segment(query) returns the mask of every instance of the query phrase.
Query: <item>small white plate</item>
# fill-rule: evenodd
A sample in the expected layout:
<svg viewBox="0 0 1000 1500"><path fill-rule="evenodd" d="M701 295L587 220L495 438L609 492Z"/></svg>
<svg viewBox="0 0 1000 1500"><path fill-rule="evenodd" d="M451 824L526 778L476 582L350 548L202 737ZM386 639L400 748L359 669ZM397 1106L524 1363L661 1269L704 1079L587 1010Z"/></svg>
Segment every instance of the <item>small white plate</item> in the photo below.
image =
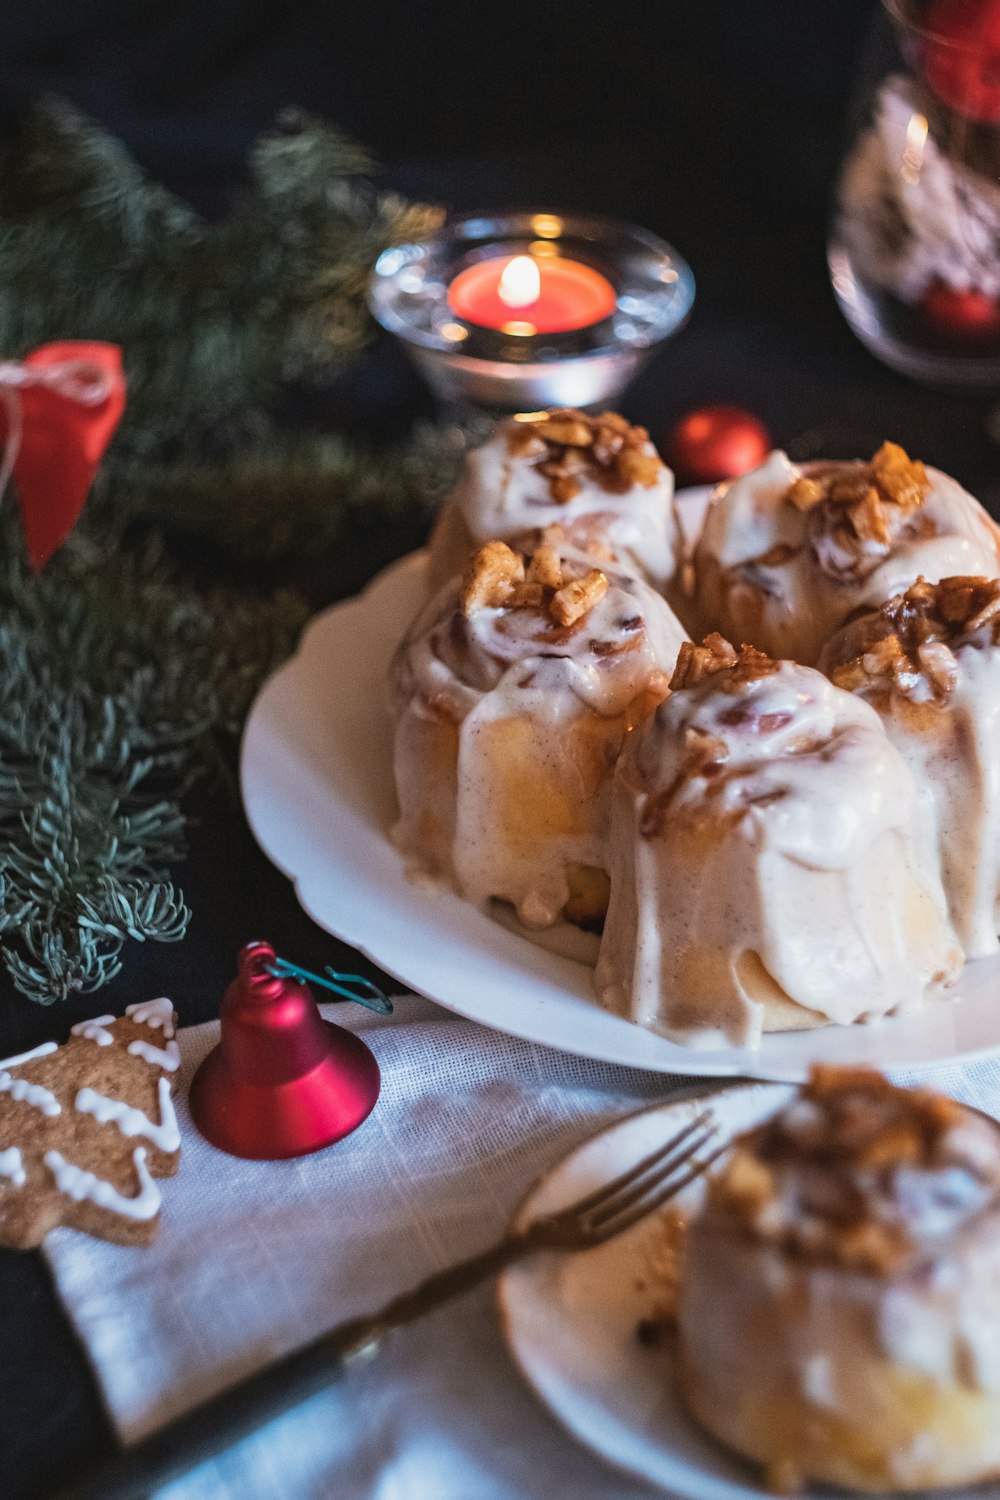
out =
<svg viewBox="0 0 1000 1500"><path fill-rule="evenodd" d="M803 1080L812 1060L917 1067L1000 1051L1000 957L969 964L956 989L959 1002L934 1004L910 1015L866 1025L767 1035L757 1052L732 1046L700 1051L681 1046L600 1008L593 994L592 969L564 952L549 951L446 891L412 883L387 835L395 814L391 761L391 731L384 705L387 671L393 650L425 596L425 556L418 552L387 568L359 597L327 609L309 624L297 654L267 682L251 710L242 747L241 780L246 816L265 854L294 881L299 902L321 927L354 946L403 984L476 1021L575 1054L667 1073Z"/></svg>
<svg viewBox="0 0 1000 1500"><path fill-rule="evenodd" d="M644 1347L637 1335L639 1322L656 1315L658 1295L653 1266L657 1237L664 1234L662 1219L655 1216L597 1249L572 1255L539 1254L505 1271L498 1282L498 1300L504 1332L515 1361L540 1399L573 1435L612 1464L687 1500L762 1500L760 1471L742 1462L704 1433L687 1413L676 1386L671 1338L658 1347ZM705 1096L663 1104L621 1120L579 1147L540 1180L517 1213L517 1224L567 1205L627 1169L663 1143L704 1106ZM767 1117L790 1097L788 1086L771 1084L730 1089L712 1097L713 1112L727 1135L734 1135ZM685 1216L697 1208L704 1186L698 1181L673 1202ZM977 1500L1000 1500L1000 1485L946 1493L950 1497L974 1494ZM843 1500L844 1492L817 1486L809 1490L809 1500Z"/></svg>

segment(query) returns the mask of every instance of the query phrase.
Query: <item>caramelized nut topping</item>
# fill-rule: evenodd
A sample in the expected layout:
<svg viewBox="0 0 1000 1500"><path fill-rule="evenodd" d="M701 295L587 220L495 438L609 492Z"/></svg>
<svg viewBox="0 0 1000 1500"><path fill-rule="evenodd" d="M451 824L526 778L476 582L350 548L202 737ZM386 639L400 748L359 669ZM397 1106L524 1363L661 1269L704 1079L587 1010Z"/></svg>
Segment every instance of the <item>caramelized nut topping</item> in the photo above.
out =
<svg viewBox="0 0 1000 1500"><path fill-rule="evenodd" d="M592 446L593 440L593 433L588 421L580 414L567 410L550 413L547 421L542 425L540 434L546 442L552 445L562 445L580 448ZM536 436L540 432L536 427Z"/></svg>
<svg viewBox="0 0 1000 1500"><path fill-rule="evenodd" d="M732 673L730 680L734 686L776 672L781 664L751 645L742 644L738 651L716 631L705 637L701 647L689 641L682 643L670 685L672 692L695 686L706 677L722 672Z"/></svg>
<svg viewBox="0 0 1000 1500"><path fill-rule="evenodd" d="M608 492L624 494L637 485L648 489L658 482L664 467L657 454L646 451L650 436L645 428L630 425L619 413L607 412L595 418L573 408L521 415L509 426L508 447L512 455L538 459L536 466L549 482L550 495L556 504L567 504L582 490L581 475L587 472Z"/></svg>
<svg viewBox="0 0 1000 1500"><path fill-rule="evenodd" d="M507 601L511 608L541 608L545 601L545 590L542 583L534 581L529 578L524 582L515 584Z"/></svg>
<svg viewBox="0 0 1000 1500"><path fill-rule="evenodd" d="M526 574L528 581L558 590L563 584L562 570L558 548L550 543L544 542L537 546L529 562Z"/></svg>
<svg viewBox="0 0 1000 1500"><path fill-rule="evenodd" d="M803 512L810 509L824 498L824 489L818 480L802 476L795 479L785 495L785 500L799 510Z"/></svg>
<svg viewBox="0 0 1000 1500"><path fill-rule="evenodd" d="M592 568L582 578L563 585L553 594L550 605L550 611L554 619L563 626L573 625L592 609L608 591L608 579L605 573Z"/></svg>
<svg viewBox="0 0 1000 1500"><path fill-rule="evenodd" d="M862 558L888 550L892 543L893 527L904 523L924 502L929 483L924 463L911 459L899 445L885 441L868 463L835 463L815 466L809 475L796 477L784 496L788 504L809 515L809 531L819 564L834 576L857 572Z"/></svg>
<svg viewBox="0 0 1000 1500"><path fill-rule="evenodd" d="M524 581L525 574L523 560L502 541L490 541L480 548L471 558L464 575L459 596L459 607L463 615L468 616L481 607L497 607L507 602L515 585Z"/></svg>
<svg viewBox="0 0 1000 1500"><path fill-rule="evenodd" d="M739 1139L725 1167L709 1184L710 1208L733 1227L783 1245L787 1250L857 1270L890 1276L914 1256L916 1243L908 1213L917 1201L909 1174L966 1174L970 1184L969 1204L993 1201L1000 1190L1000 1140L992 1141L955 1101L926 1089L900 1089L872 1069L816 1065L795 1102ZM962 1196L953 1199L960 1216Z"/></svg>
<svg viewBox="0 0 1000 1500"><path fill-rule="evenodd" d="M503 542L491 541L479 549L471 558L462 581L458 598L459 612L467 618L480 608L532 609L545 612L556 627L565 629L577 625L608 592L608 575L593 567L582 576L566 580L559 549L549 542L540 543L529 557L526 570L524 559ZM640 644L640 636L636 635L627 643L630 648ZM643 622L637 616L634 628L638 632Z"/></svg>
<svg viewBox="0 0 1000 1500"><path fill-rule="evenodd" d="M933 585L921 578L902 594L892 597L879 611L863 618L846 630L841 648L843 659L833 665L830 675L835 685L850 691L870 689L932 698L939 703L947 699L957 680L957 664L952 649L956 643L989 625L994 643L1000 639L1000 580L981 577L953 576Z"/></svg>

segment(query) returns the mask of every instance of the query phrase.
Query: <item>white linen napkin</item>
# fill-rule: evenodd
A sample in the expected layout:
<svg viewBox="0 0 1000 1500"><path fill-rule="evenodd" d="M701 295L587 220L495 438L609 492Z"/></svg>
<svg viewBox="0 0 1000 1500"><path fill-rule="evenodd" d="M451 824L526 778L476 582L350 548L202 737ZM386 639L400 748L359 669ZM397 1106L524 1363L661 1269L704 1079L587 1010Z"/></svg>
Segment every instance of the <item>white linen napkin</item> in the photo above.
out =
<svg viewBox="0 0 1000 1500"><path fill-rule="evenodd" d="M520 1198L543 1169L610 1119L692 1081L576 1058L487 1029L408 994L397 998L395 1016L383 1019L347 1006L323 1007L327 1016L365 1036L382 1069L382 1093L374 1113L355 1135L311 1157L276 1163L245 1162L224 1155L197 1136L186 1109L186 1091L194 1069L218 1038L218 1023L180 1031L182 1066L178 1105L185 1149L178 1177L163 1184L163 1219L155 1246L140 1250L107 1245L65 1228L50 1234L44 1247L58 1290L92 1362L110 1414L124 1439L132 1439L346 1317L369 1310L501 1234ZM161 1493L163 1500L522 1500L638 1500L652 1492L616 1472L567 1436L525 1387L503 1345L490 1285L391 1336L371 1360L357 1362L341 1381ZM934 1085L995 1114L1000 1108L1000 1060L936 1071Z"/></svg>

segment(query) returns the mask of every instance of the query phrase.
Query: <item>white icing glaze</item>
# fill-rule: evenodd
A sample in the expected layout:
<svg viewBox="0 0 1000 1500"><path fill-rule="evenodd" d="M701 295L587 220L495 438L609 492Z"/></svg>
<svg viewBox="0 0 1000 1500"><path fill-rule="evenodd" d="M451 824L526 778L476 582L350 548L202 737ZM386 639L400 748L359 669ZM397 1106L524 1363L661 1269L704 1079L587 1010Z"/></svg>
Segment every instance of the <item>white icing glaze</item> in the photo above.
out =
<svg viewBox="0 0 1000 1500"><path fill-rule="evenodd" d="M956 973L962 958L946 918L935 867L920 856L916 835L914 783L874 712L811 669L784 662L777 671L725 690L726 672L672 694L633 739L616 772L609 860L611 898L597 969L598 987L608 1007L692 1045L757 1044L770 1007L779 1015L790 999L795 1003L777 1024L829 1020L842 1024L919 1003L932 983ZM689 737L720 747L707 761L691 760ZM658 804L668 807L655 830L647 820Z"/></svg>
<svg viewBox="0 0 1000 1500"><path fill-rule="evenodd" d="M21 1078L14 1078L7 1072L0 1069L0 1093L9 1093L13 1099L38 1109L46 1116L53 1117L61 1113L61 1107L55 1095L42 1086Z"/></svg>
<svg viewBox="0 0 1000 1500"><path fill-rule="evenodd" d="M20 1150L15 1147L11 1147L0 1151L0 1177L9 1179L15 1187L22 1187L27 1179Z"/></svg>
<svg viewBox="0 0 1000 1500"><path fill-rule="evenodd" d="M490 440L469 454L462 475L445 503L446 520L433 544L442 548L435 575L440 580L461 569L469 551L494 538L513 542L536 529L557 523L572 531L579 522L582 532L593 534L595 529L620 561L638 570L658 588L673 578L682 545L673 507L673 475L665 465L653 486L636 484L624 493L612 493L585 469L577 477L581 490L572 500L562 505L553 499L548 478L537 468L537 456L510 453L508 436L517 423L504 423ZM642 451L652 454L657 450L648 442ZM447 524L454 517L460 524Z"/></svg>
<svg viewBox="0 0 1000 1500"><path fill-rule="evenodd" d="M463 896L478 903L495 896L511 901L529 926L548 926L558 918L569 896L567 866L602 867L612 766L631 727L649 712L654 681L663 692L685 634L665 602L644 581L607 567L608 591L575 630L557 628L546 610L481 607L466 618L457 608L455 583L445 587L419 615L397 653L390 676L396 722L395 771L401 815L393 836L421 872L453 881ZM582 554L560 549L566 578L583 576L594 564ZM441 830L432 848L428 827Z"/></svg>
<svg viewBox="0 0 1000 1500"><path fill-rule="evenodd" d="M887 734L910 768L918 788L918 816L926 858L938 864L956 933L970 959L998 952L1000 920L1000 645L994 645L988 627L948 647L939 642L937 651L948 656L955 683L944 701L933 704L923 679L918 679L913 693L870 691L864 684L856 690L878 710ZM864 620L843 633L864 628Z"/></svg>
<svg viewBox="0 0 1000 1500"><path fill-rule="evenodd" d="M126 1015L138 1024L144 1024L154 1028L162 1028L167 1039L175 1037L174 1012L172 1002L164 996L126 1007Z"/></svg>
<svg viewBox="0 0 1000 1500"><path fill-rule="evenodd" d="M43 1043L28 1051L21 1054L0 1060L0 1069L8 1069L38 1057L46 1056L57 1050L58 1044L54 1041Z"/></svg>
<svg viewBox="0 0 1000 1500"><path fill-rule="evenodd" d="M171 1152L179 1148L181 1139L171 1096L169 1081L161 1075L158 1085L161 1122L156 1124L142 1111L119 1101L100 1094L88 1087L81 1089L76 1096L75 1109L93 1115L99 1123L114 1122L126 1137L144 1135L163 1151Z"/></svg>
<svg viewBox="0 0 1000 1500"><path fill-rule="evenodd" d="M159 1048L140 1039L129 1044L127 1050L130 1054L138 1056L151 1065L161 1067L170 1072L176 1071L180 1063L180 1052L178 1042L171 1040L167 1042L165 1048Z"/></svg>
<svg viewBox="0 0 1000 1500"><path fill-rule="evenodd" d="M1000 1344L1000 1218L994 1210L979 1218L932 1262L897 1277L842 1273L700 1221L691 1226L679 1317L686 1394L706 1427L731 1447L757 1459L779 1457L802 1465L803 1474L846 1489L899 1493L976 1483L1000 1466L1000 1383L996 1351ZM833 1417L838 1440L831 1444L826 1417Z"/></svg>
<svg viewBox="0 0 1000 1500"><path fill-rule="evenodd" d="M885 508L892 533L890 545L860 544L861 561L838 550L835 534L815 530L821 507L803 512L784 500L790 484L805 472L777 450L756 471L720 487L714 492L695 554L695 600L704 630L718 630L736 643L748 641L775 656L814 664L826 640L856 610L878 605L922 576L933 583L948 575L1000 576L1000 531L974 497L943 472L927 467L929 486L922 505L909 518L890 506ZM760 562L777 545L792 549L792 555L779 562Z"/></svg>
<svg viewBox="0 0 1000 1500"><path fill-rule="evenodd" d="M66 1161L58 1151L48 1150L43 1158L53 1175L58 1190L77 1202L90 1201L99 1207L127 1218L139 1221L152 1219L160 1207L161 1195L145 1164L146 1151L138 1146L133 1154L133 1161L140 1185L140 1193L134 1197L125 1197L107 1181Z"/></svg>
<svg viewBox="0 0 1000 1500"><path fill-rule="evenodd" d="M71 1035L78 1036L94 1042L100 1047L105 1047L113 1044L114 1039L112 1033L104 1028L115 1021L115 1017L111 1015L103 1015L74 1025L71 1029Z"/></svg>

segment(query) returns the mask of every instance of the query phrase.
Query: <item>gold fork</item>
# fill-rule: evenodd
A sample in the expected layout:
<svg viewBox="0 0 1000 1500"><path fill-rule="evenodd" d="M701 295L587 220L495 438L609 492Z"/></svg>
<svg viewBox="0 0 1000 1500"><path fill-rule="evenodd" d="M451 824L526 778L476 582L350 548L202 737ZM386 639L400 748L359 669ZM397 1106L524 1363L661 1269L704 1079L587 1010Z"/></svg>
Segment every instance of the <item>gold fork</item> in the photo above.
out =
<svg viewBox="0 0 1000 1500"><path fill-rule="evenodd" d="M545 1249L573 1252L598 1246L628 1229L670 1200L710 1167L729 1143L718 1144L719 1129L707 1107L659 1147L625 1172L570 1205L513 1230L487 1250L434 1274L373 1314L342 1323L312 1342L187 1412L143 1440L122 1450L86 1477L58 1493L61 1500L138 1500L228 1447L276 1416L305 1400L339 1375L353 1358L372 1352L389 1332L411 1322L528 1254Z"/></svg>

